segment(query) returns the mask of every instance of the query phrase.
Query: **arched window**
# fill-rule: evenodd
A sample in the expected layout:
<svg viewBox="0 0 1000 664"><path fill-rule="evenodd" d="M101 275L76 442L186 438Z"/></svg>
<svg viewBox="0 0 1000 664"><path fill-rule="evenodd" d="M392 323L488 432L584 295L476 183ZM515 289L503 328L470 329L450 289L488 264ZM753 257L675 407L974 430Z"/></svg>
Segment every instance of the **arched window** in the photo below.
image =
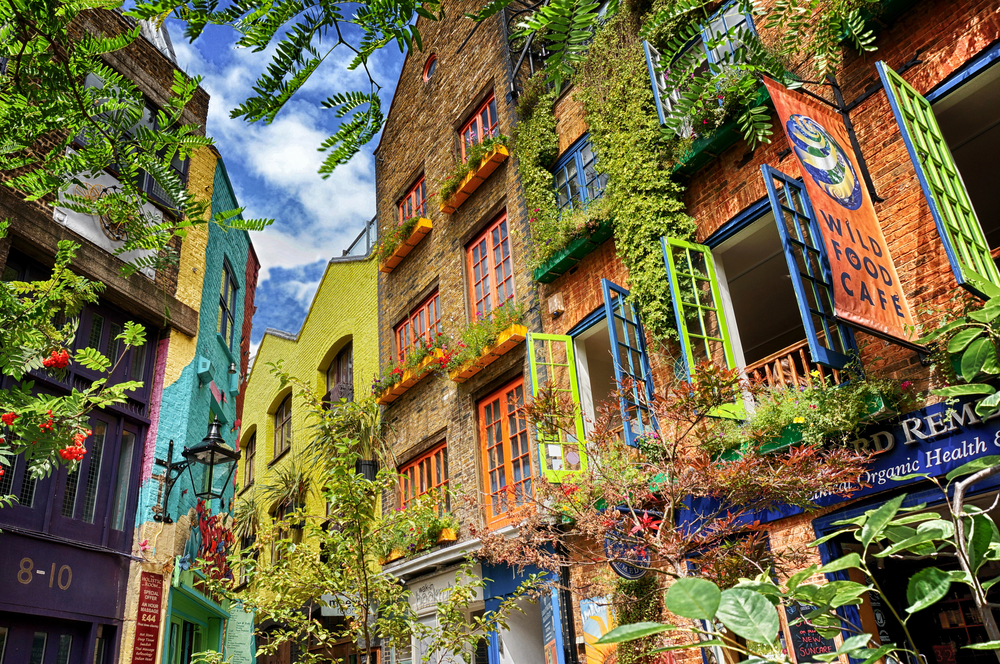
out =
<svg viewBox="0 0 1000 664"><path fill-rule="evenodd" d="M290 447L292 438L292 423L291 418L292 414L291 395L290 393L282 402L274 415L274 456L275 458Z"/></svg>
<svg viewBox="0 0 1000 664"><path fill-rule="evenodd" d="M353 342L348 342L346 346L340 350L328 368L326 374L326 386L327 390L326 401L331 404L343 399L353 402Z"/></svg>

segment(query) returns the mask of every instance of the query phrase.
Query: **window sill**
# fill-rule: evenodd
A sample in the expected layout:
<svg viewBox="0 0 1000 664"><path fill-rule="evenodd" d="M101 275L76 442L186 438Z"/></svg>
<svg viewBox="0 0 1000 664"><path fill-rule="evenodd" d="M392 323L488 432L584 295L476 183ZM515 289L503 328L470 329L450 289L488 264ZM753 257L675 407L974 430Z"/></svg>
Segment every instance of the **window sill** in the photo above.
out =
<svg viewBox="0 0 1000 664"><path fill-rule="evenodd" d="M378 396L377 401L378 405L385 405L393 402L432 371L444 355L442 349L434 349L433 353L422 360L414 368L406 370L398 382Z"/></svg>
<svg viewBox="0 0 1000 664"><path fill-rule="evenodd" d="M249 490L253 488L255 485L252 481L251 483L247 485L240 490L237 495L241 497Z"/></svg>
<svg viewBox="0 0 1000 664"><path fill-rule="evenodd" d="M276 455L268 464L268 467L272 467L291 451L291 447L289 446Z"/></svg>
<svg viewBox="0 0 1000 664"><path fill-rule="evenodd" d="M484 351L479 357L450 372L448 377L453 381L459 383L464 382L484 369L497 359L511 350L526 339L527 329L524 325L515 324L501 332L492 346Z"/></svg>
<svg viewBox="0 0 1000 664"><path fill-rule="evenodd" d="M724 152L743 138L737 120L732 120L722 126L711 135L700 137L694 141L688 153L677 162L673 172L680 177L690 177L703 167L718 157ZM757 98L752 102L753 106L771 105L770 95L762 85L758 90Z"/></svg>
<svg viewBox="0 0 1000 664"><path fill-rule="evenodd" d="M507 148L501 145L496 147L486 155L476 170L466 175L460 184L459 189L446 201L440 205L441 212L448 214L454 213L479 187L500 164L508 158L509 152Z"/></svg>
<svg viewBox="0 0 1000 664"><path fill-rule="evenodd" d="M424 238L432 229L432 223L430 219L424 218L419 218L411 234L405 239L400 244L386 260L380 264L379 269L382 273L391 273L402 261Z"/></svg>
<svg viewBox="0 0 1000 664"><path fill-rule="evenodd" d="M589 254L613 235L613 225L611 221L601 224L591 235L578 238L572 241L563 249L541 266L533 271L533 277L536 282L543 283L550 283L576 265L584 257Z"/></svg>

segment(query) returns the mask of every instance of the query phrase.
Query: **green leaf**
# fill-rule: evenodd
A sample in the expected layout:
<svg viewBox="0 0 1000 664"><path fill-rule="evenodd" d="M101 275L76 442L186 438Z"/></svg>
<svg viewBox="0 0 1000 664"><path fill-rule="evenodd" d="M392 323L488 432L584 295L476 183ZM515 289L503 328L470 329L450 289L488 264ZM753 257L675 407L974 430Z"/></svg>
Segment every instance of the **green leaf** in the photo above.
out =
<svg viewBox="0 0 1000 664"><path fill-rule="evenodd" d="M967 545L967 552L971 571L974 576L983 563L993 538L994 530L994 524L986 514L978 514L972 517L973 526Z"/></svg>
<svg viewBox="0 0 1000 664"><path fill-rule="evenodd" d="M933 390L934 395L950 398L954 397L978 395L988 395L996 393L996 389L989 385L978 383L969 383L971 384L955 385Z"/></svg>
<svg viewBox="0 0 1000 664"><path fill-rule="evenodd" d="M858 553L850 553L825 565L818 570L819 573L829 573L842 570L861 567L861 561Z"/></svg>
<svg viewBox="0 0 1000 664"><path fill-rule="evenodd" d="M962 355L960 363L961 376L968 382L973 382L981 372L983 366L987 359L991 354L995 356L995 348L991 340L987 338L981 338L973 341L968 347Z"/></svg>
<svg viewBox="0 0 1000 664"><path fill-rule="evenodd" d="M874 538L878 536L886 525L894 518L907 494L901 494L885 503L876 510L868 513L869 517L862 528L861 533L861 542L863 547L867 548Z"/></svg>
<svg viewBox="0 0 1000 664"><path fill-rule="evenodd" d="M817 566L814 564L792 575L786 582L786 587L790 590L798 586L801 582L809 577L816 572Z"/></svg>
<svg viewBox="0 0 1000 664"><path fill-rule="evenodd" d="M1000 581L1000 575L991 579L981 582L982 586L985 592L994 585Z"/></svg>
<svg viewBox="0 0 1000 664"><path fill-rule="evenodd" d="M962 476L973 474L980 471L1000 464L1000 455L990 455L973 460L947 473L946 480L950 482L955 479Z"/></svg>
<svg viewBox="0 0 1000 664"><path fill-rule="evenodd" d="M718 608L717 617L727 628L747 640L765 644L772 644L777 636L779 626L779 618L776 608L762 595L750 590L734 588L723 591Z"/></svg>
<svg viewBox="0 0 1000 664"><path fill-rule="evenodd" d="M1000 641L989 641L987 642L979 643L962 646L964 649L983 650L996 650L1000 649Z"/></svg>
<svg viewBox="0 0 1000 664"><path fill-rule="evenodd" d="M707 620L713 620L719 607L721 592L715 584L704 579L692 577L678 579L668 590L665 599L666 608L672 613L685 618Z"/></svg>
<svg viewBox="0 0 1000 664"><path fill-rule="evenodd" d="M655 623L651 622L641 622L617 627L604 635L596 642L599 644L614 644L632 641L656 634L677 629L676 627L668 624Z"/></svg>
<svg viewBox="0 0 1000 664"><path fill-rule="evenodd" d="M867 656L862 664L872 664L883 657L883 656L892 651L897 650L897 647L893 644L886 644L873 651L869 650L863 655L860 653L856 654L860 656Z"/></svg>
<svg viewBox="0 0 1000 664"><path fill-rule="evenodd" d="M820 654L814 655L814 658L824 661L831 661L838 658L843 655L851 655L856 651L865 647L871 638L871 634L861 634L845 639L836 652L832 653Z"/></svg>
<svg viewBox="0 0 1000 664"><path fill-rule="evenodd" d="M907 600L910 605L906 610L907 613L914 613L933 605L947 595L951 581L950 575L936 567L929 567L919 571L910 578L907 587Z"/></svg>
<svg viewBox="0 0 1000 664"><path fill-rule="evenodd" d="M974 326L962 330L954 335L949 341L948 352L952 354L956 354L964 350L970 343L984 332L983 328L979 326Z"/></svg>
<svg viewBox="0 0 1000 664"><path fill-rule="evenodd" d="M842 529L815 540L807 545L808 548L812 548L824 543L838 536L848 532L853 532L854 529Z"/></svg>
<svg viewBox="0 0 1000 664"><path fill-rule="evenodd" d="M726 645L721 639L712 639L704 641L699 641L678 645L668 646L655 649L648 652L647 654L653 654L684 649L708 647L715 646L726 647Z"/></svg>

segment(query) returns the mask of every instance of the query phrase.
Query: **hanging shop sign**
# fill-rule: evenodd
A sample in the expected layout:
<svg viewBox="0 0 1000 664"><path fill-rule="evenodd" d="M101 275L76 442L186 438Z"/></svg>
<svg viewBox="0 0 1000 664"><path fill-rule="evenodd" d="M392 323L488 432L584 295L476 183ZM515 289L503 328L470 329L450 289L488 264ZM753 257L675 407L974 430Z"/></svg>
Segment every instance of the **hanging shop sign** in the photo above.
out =
<svg viewBox="0 0 1000 664"><path fill-rule="evenodd" d="M620 577L630 580L636 580L643 577L648 572L650 561L649 551L644 541L639 537L625 531L628 522L620 524L606 533L604 542L605 554L613 571ZM662 515L657 512L637 510L619 506L616 510L624 514L626 513L651 516L662 520Z"/></svg>
<svg viewBox="0 0 1000 664"><path fill-rule="evenodd" d="M834 289L834 308L837 318L885 338L911 343L909 331L914 325L910 311L870 196L860 177L861 172L841 116L800 93L792 91L765 77L764 82L774 103L784 132L801 168L803 179L830 262Z"/></svg>
<svg viewBox="0 0 1000 664"><path fill-rule="evenodd" d="M162 576L151 572L143 571L140 576L140 583L135 636L133 644L132 664L157 664L157 650L160 634L160 622L164 580Z"/></svg>
<svg viewBox="0 0 1000 664"><path fill-rule="evenodd" d="M255 614L251 611L245 610L240 602L234 602L231 607L226 626L226 637L224 650L227 660L232 664L255 664L255 655L256 651L254 631L254 622Z"/></svg>

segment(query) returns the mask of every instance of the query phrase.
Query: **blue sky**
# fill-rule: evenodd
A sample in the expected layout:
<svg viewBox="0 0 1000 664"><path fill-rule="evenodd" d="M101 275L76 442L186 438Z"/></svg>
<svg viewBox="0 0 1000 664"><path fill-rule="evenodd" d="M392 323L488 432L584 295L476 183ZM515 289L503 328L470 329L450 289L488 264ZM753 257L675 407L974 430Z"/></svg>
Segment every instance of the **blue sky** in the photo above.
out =
<svg viewBox="0 0 1000 664"><path fill-rule="evenodd" d="M192 44L183 37L178 22L168 24L179 65L187 74L203 76L202 86L211 96L207 127L224 159L245 216L273 218L275 222L266 230L251 236L262 265L256 296L257 307L251 340L254 353L267 326L295 333L299 330L329 258L341 255L375 212L373 151L378 139L325 180L316 174L324 155L316 150L320 143L335 131L339 123L332 110L320 107L320 102L336 93L355 89L368 90L365 72L350 72L346 67L352 52L339 46L316 71L299 95L286 106L271 125L251 124L229 117L229 111L249 97L256 74L265 68L272 50L256 53L234 47L230 33L222 28L209 29ZM382 89L382 111L387 112L404 56L394 44L375 54L369 68Z"/></svg>

